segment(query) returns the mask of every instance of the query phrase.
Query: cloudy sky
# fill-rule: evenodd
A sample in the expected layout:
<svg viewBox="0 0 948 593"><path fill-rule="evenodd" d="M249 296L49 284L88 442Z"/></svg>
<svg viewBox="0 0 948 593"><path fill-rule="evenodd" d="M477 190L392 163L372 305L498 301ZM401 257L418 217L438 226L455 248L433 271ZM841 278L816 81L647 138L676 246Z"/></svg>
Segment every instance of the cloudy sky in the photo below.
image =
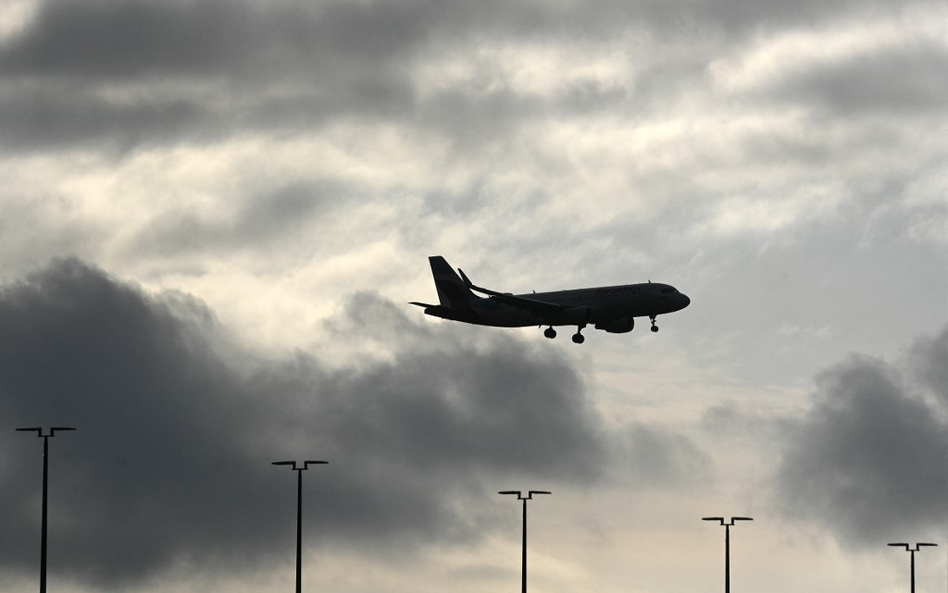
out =
<svg viewBox="0 0 948 593"><path fill-rule="evenodd" d="M269 462L284 459L330 460L304 473L305 588L343 593L476 592L519 588L520 505L497 490L553 490L530 506L530 590L551 593L698 593L723 587L723 531L700 517L750 515L732 533L732 585L742 591L904 591L909 557L886 542L938 542L917 556L919 591L948 590L948 27L948 8L941 2L682 0L487 1L447 0L1 0L0 5L0 540L0 590L29 590L38 573L42 442L14 426L77 426L51 441L49 586L64 593L278 592L294 586L295 474ZM479 284L512 293L654 280L673 284L693 299L690 308L623 335L589 331L583 346L538 331L482 328L428 318L406 302L436 300L426 256L440 253Z"/></svg>

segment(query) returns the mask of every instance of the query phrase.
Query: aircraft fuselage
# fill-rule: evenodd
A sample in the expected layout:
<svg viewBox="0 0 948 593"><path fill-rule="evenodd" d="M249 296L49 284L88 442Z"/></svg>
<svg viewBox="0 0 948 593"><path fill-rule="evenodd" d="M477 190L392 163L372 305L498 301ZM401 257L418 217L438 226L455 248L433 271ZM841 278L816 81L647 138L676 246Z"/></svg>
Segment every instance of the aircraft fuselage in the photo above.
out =
<svg viewBox="0 0 948 593"><path fill-rule="evenodd" d="M629 320L635 317L652 317L677 311L687 307L691 300L669 285L656 283L635 284L509 295L513 297L555 305L563 308L563 312L542 314L513 304L499 296L471 299L463 303L454 303L452 307L436 306L426 307L425 314L473 324L500 327L511 327L575 325L595 324L606 325L615 320ZM632 329L630 320L627 331Z"/></svg>
<svg viewBox="0 0 948 593"><path fill-rule="evenodd" d="M429 260L440 303L436 305L419 302L410 303L423 308L426 315L472 324L499 327L549 326L543 333L548 338L555 338L554 326L573 325L578 329L571 339L577 343L583 343L582 329L591 323L597 329L612 333L632 332L635 317L650 317L652 332L657 332L656 316L681 310L690 304L690 299L670 285L653 282L537 293L515 294L499 292L474 285L461 270L455 271L442 256L430 256ZM488 296L478 297L475 292Z"/></svg>

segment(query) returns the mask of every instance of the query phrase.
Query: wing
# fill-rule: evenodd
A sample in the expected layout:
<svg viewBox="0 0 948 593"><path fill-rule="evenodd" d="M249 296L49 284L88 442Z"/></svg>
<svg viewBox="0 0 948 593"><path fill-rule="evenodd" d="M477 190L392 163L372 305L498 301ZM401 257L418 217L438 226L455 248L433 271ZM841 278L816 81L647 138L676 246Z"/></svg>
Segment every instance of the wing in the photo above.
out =
<svg viewBox="0 0 948 593"><path fill-rule="evenodd" d="M557 304L521 296L503 293L480 287L473 284L463 271L459 269L459 272L464 283L470 290L491 296L504 303L534 313L539 316L546 318L558 318L562 316L564 312L571 308Z"/></svg>

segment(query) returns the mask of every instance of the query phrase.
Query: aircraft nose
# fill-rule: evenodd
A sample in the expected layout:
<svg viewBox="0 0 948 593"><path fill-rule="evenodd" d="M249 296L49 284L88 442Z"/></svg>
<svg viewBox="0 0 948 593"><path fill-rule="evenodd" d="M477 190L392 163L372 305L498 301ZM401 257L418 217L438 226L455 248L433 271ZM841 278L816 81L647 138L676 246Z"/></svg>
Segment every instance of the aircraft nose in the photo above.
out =
<svg viewBox="0 0 948 593"><path fill-rule="evenodd" d="M684 294L680 294L681 302L681 309L685 308L690 305L691 301L691 300L688 296Z"/></svg>

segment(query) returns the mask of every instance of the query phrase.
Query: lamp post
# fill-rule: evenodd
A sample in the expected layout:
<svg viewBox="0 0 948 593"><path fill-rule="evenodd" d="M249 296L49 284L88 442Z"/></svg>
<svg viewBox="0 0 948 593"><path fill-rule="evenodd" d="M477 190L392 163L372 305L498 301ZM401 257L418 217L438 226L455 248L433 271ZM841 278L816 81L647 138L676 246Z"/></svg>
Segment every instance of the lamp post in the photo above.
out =
<svg viewBox="0 0 948 593"><path fill-rule="evenodd" d="M532 499L534 494L553 494L549 491L529 490L526 497L523 496L521 491L500 491L499 494L506 495L516 495L519 500L523 501L523 510L522 515L523 519L522 536L522 593L526 593L527 589L527 501Z"/></svg>
<svg viewBox="0 0 948 593"><path fill-rule="evenodd" d="M289 466L298 473L297 496L297 535L296 558L296 593L301 593L302 589L301 584L301 574L302 562L301 558L302 526L302 522L301 518L302 514L302 471L307 470L309 465L314 464L328 464L329 461L307 460L303 462L302 466L298 466L296 461L280 461L272 462L272 465Z"/></svg>
<svg viewBox="0 0 948 593"><path fill-rule="evenodd" d="M730 527L735 525L735 521L752 521L754 518L746 517L732 517L729 522L722 517L704 517L702 521L719 521L721 526L725 526L726 533L725 544L725 593L730 593L730 564L729 541L729 531Z"/></svg>
<svg viewBox="0 0 948 593"><path fill-rule="evenodd" d="M32 432L36 432L38 437L43 438L44 442L43 449L43 478L42 501L41 546L40 589L40 593L46 593L47 569L47 543L48 521L47 500L48 502L48 442L49 438L55 436L56 431L73 431L77 428L69 427L50 427L48 434L44 434L42 427L25 427L23 428L16 428L17 431Z"/></svg>
<svg viewBox="0 0 948 593"><path fill-rule="evenodd" d="M909 551L911 556L911 582L910 589L911 593L915 593L915 563L914 556L915 552L919 551L921 547L934 547L938 545L934 543L916 543L914 549L907 543L889 543L888 546L899 547L904 547L906 551Z"/></svg>

